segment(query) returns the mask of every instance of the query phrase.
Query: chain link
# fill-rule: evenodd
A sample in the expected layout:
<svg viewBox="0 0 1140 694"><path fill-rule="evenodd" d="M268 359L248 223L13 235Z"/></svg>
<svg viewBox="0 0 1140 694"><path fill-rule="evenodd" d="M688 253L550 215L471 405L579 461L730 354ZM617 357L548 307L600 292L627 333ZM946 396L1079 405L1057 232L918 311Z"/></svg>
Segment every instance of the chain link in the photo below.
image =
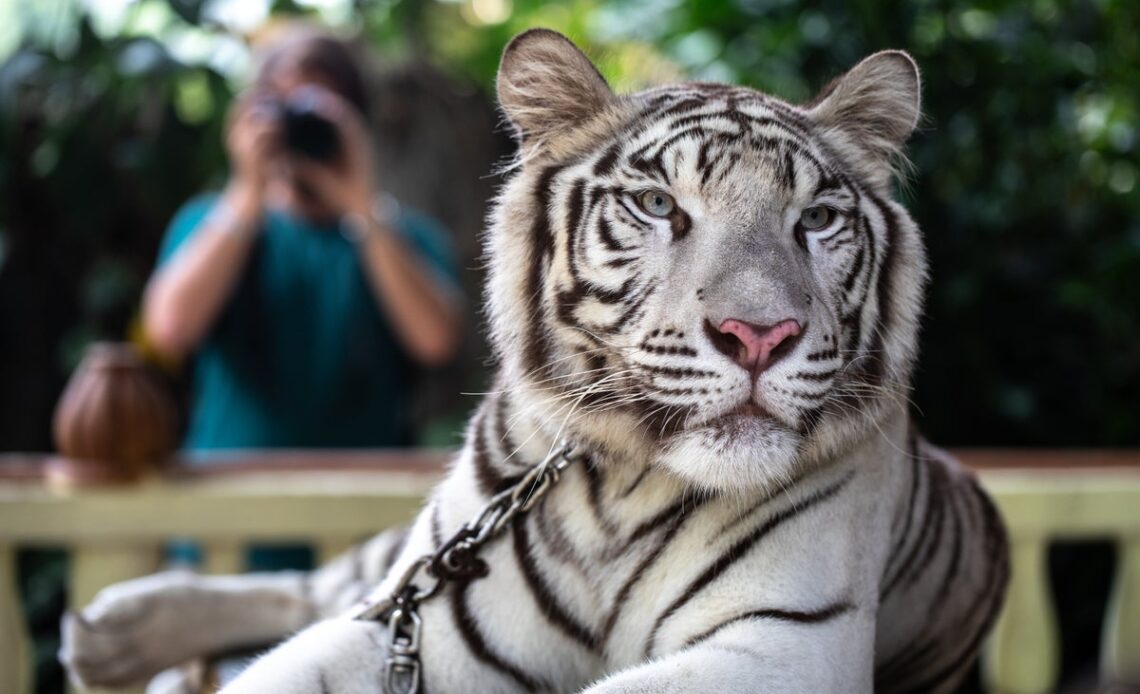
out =
<svg viewBox="0 0 1140 694"><path fill-rule="evenodd" d="M531 469L519 482L495 495L472 519L466 523L434 552L420 556L408 566L386 598L373 603L364 602L350 615L353 620L388 621L391 634L384 686L385 694L416 694L419 690L420 678L419 643L422 624L417 609L420 603L437 595L448 581L485 577L489 572L489 566L477 555L483 546L502 532L514 518L531 510L560 479L562 471L576 461L573 447L564 441L560 447ZM414 582L422 573L430 582L422 588Z"/></svg>

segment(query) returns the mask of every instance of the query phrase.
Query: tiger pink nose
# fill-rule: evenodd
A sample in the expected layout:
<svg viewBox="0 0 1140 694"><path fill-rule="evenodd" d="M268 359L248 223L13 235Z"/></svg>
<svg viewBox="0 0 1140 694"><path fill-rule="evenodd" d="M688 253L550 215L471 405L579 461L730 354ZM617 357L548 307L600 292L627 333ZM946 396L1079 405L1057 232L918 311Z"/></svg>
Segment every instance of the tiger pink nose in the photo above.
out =
<svg viewBox="0 0 1140 694"><path fill-rule="evenodd" d="M736 319L726 319L718 328L720 335L714 342L719 349L751 373L754 377L770 367L791 350L801 332L802 328L796 320L790 319L784 320L772 326L760 326Z"/></svg>

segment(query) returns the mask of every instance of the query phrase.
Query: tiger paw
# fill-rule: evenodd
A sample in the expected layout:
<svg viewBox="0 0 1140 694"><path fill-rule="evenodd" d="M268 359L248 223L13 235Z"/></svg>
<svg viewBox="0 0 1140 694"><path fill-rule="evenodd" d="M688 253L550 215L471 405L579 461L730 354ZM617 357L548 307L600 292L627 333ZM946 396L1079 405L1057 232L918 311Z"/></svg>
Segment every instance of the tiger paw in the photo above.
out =
<svg viewBox="0 0 1140 694"><path fill-rule="evenodd" d="M208 597L194 586L199 577L186 572L166 572L110 586L97 594L92 603L79 612L69 611L63 618L59 658L75 683L84 686L122 687L140 683L165 669L201 654L201 635L196 633L194 613Z"/></svg>

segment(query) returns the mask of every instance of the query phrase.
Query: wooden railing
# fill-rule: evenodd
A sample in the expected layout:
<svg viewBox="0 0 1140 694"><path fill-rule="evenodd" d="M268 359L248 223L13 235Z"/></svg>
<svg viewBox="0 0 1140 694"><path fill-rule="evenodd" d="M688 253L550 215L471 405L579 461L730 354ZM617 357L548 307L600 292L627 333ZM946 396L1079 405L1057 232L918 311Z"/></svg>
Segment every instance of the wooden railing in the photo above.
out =
<svg viewBox="0 0 1140 694"><path fill-rule="evenodd" d="M82 606L106 585L155 571L162 544L175 536L195 538L204 549L204 571L216 573L241 572L243 549L248 543L305 542L316 548L318 560L325 560L381 528L412 519L426 493L442 474L445 452L266 453L224 456L208 468L176 464L163 474L130 487L68 490L43 481L44 460L27 456L0 456L0 692L31 692L29 644L17 594L15 560L17 548L62 545L72 552L69 603ZM1119 545L1118 566L1102 641L1101 679L1107 683L1140 683L1140 452L959 450L954 453L977 470L996 500L1011 533L1013 570L1006 607L987 645L983 665L987 689L1004 694L1043 694L1055 688L1060 663L1058 629L1048 583L1046 560L1048 542L1057 539L1114 539Z"/></svg>

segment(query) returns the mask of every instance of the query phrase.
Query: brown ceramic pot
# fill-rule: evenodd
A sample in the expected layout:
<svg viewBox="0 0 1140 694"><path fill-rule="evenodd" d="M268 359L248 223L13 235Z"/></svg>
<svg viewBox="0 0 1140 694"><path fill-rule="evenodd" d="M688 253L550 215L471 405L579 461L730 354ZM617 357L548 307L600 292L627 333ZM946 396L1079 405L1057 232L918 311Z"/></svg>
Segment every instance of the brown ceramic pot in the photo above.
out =
<svg viewBox="0 0 1140 694"><path fill-rule="evenodd" d="M92 484L136 481L169 456L177 446L177 413L173 397L161 373L143 359L132 345L116 343L96 343L90 347L65 388L54 414L54 435L59 456L49 465L49 476L55 481L74 484Z"/></svg>

